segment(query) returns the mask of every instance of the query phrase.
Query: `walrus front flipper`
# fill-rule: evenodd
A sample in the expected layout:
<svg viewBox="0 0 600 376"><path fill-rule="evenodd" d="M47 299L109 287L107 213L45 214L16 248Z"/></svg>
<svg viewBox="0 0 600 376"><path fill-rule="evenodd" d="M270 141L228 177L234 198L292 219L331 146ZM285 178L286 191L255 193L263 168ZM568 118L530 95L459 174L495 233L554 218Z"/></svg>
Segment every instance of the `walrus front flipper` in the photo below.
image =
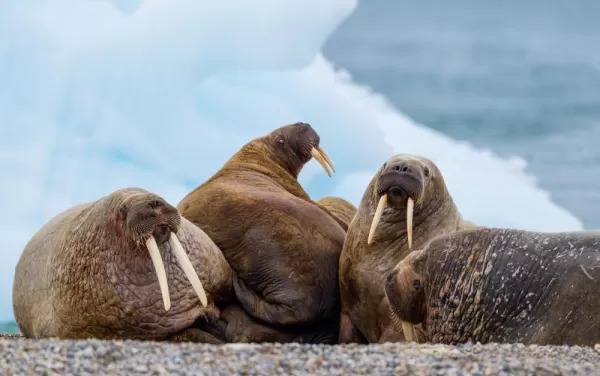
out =
<svg viewBox="0 0 600 376"><path fill-rule="evenodd" d="M353 343L364 344L368 344L368 341L355 325L352 322L348 314L346 313L341 313L340 319L339 338L339 344Z"/></svg>
<svg viewBox="0 0 600 376"><path fill-rule="evenodd" d="M205 343L218 345L221 344L225 344L226 342L217 338L214 336L206 332L196 328L188 328L183 331L172 336L168 338L168 341L175 342L184 342Z"/></svg>
<svg viewBox="0 0 600 376"><path fill-rule="evenodd" d="M233 285L236 296L240 304L247 313L254 319L265 324L276 325L288 325L303 324L316 318L318 310L310 296L302 296L293 294L301 291L298 289L278 289L278 291L286 291L285 299L276 301L271 294L266 297L258 294L251 288L235 273L233 273Z"/></svg>
<svg viewBox="0 0 600 376"><path fill-rule="evenodd" d="M307 344L324 344L333 345L339 343L339 330L340 326L338 320L330 320L329 322L325 322L315 325L307 325L306 328L298 330L301 333L291 342L297 342Z"/></svg>

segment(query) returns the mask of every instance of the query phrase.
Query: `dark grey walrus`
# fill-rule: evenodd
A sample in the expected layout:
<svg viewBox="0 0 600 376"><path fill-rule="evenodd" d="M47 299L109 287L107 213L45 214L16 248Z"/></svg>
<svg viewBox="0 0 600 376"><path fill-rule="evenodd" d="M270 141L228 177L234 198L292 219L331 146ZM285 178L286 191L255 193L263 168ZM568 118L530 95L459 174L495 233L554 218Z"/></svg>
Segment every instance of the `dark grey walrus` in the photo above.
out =
<svg viewBox="0 0 600 376"><path fill-rule="evenodd" d="M547 233L497 228L458 231L438 237L421 249L413 252L399 263L387 279L385 290L392 309L397 319L414 324L422 323L426 333L420 341L448 344L468 342L494 342L548 345L593 345L600 341L600 231Z"/></svg>

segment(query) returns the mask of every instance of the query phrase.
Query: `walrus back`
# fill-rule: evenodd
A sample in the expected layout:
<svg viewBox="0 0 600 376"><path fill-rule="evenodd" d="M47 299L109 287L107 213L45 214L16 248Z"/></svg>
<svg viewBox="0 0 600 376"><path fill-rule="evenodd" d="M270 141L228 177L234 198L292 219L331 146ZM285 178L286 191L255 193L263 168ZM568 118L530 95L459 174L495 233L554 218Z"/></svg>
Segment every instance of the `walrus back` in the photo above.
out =
<svg viewBox="0 0 600 376"><path fill-rule="evenodd" d="M347 201L343 199L338 197L329 196L319 199L317 202L326 208L332 215L336 217L341 221L346 224L348 228L357 211L357 209L354 205Z"/></svg>
<svg viewBox="0 0 600 376"><path fill-rule="evenodd" d="M600 321L597 317L600 302L597 298L600 294L600 271L596 266L600 264L600 233L596 231L586 231L551 233L499 228L490 228L461 231L438 238L431 242L425 250L428 254L426 267L428 283L428 306L435 307L436 315L428 317L429 340L442 343L460 343L469 340L482 342L519 342L527 344L554 345L592 345L600 340ZM455 319L458 311L461 319Z"/></svg>
<svg viewBox="0 0 600 376"><path fill-rule="evenodd" d="M70 208L55 216L36 232L26 245L15 268L15 275L13 285L13 308L16 322L23 334L27 337L39 337L53 332L52 327L57 324L53 319L53 307L51 303L50 278L50 270L53 257L63 233L69 229L69 222L91 204L85 203Z"/></svg>

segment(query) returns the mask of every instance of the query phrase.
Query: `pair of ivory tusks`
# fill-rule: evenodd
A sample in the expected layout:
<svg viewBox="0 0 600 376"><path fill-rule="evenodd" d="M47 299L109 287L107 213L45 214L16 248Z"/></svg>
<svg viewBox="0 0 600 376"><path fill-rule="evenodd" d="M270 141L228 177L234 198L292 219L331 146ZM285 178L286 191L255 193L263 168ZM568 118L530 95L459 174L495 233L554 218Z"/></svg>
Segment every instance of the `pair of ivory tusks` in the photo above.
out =
<svg viewBox="0 0 600 376"><path fill-rule="evenodd" d="M183 270L200 300L201 304L205 307L207 306L207 297L202 285L191 263L175 233L172 232L169 241L170 247L177 260L178 263ZM146 245L153 263L158 279L164 305L166 312L170 309L171 305L166 273L160 252L154 236L150 236L146 241Z"/></svg>
<svg viewBox="0 0 600 376"><path fill-rule="evenodd" d="M368 244L371 245L374 235L376 229L380 220L384 209L387 204L388 197L385 193L380 199L373 219L368 237ZM407 232L409 250L412 246L412 236L414 201L410 196L407 201L407 211L406 215L407 219Z"/></svg>
<svg viewBox="0 0 600 376"><path fill-rule="evenodd" d="M311 150L311 154L322 166L330 178L332 176L327 164L331 167L332 171L335 172L335 169L333 163L327 154L322 147L318 146L317 147L313 147Z"/></svg>

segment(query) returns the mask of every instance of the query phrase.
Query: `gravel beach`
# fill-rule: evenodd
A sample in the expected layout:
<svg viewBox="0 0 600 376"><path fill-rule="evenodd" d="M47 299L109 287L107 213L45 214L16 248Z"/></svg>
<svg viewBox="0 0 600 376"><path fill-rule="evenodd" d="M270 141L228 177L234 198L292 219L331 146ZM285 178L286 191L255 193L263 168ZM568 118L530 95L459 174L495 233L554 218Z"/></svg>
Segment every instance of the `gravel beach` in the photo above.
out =
<svg viewBox="0 0 600 376"><path fill-rule="evenodd" d="M214 375L242 374L247 375L409 375L600 375L600 347L560 347L509 345L468 345L454 346L403 344L322 346L318 345L278 344L249 345L245 344L209 345L202 344L91 340L87 341L29 340L13 336L1 336L0 341L0 374L5 375L185 375L191 374Z"/></svg>

